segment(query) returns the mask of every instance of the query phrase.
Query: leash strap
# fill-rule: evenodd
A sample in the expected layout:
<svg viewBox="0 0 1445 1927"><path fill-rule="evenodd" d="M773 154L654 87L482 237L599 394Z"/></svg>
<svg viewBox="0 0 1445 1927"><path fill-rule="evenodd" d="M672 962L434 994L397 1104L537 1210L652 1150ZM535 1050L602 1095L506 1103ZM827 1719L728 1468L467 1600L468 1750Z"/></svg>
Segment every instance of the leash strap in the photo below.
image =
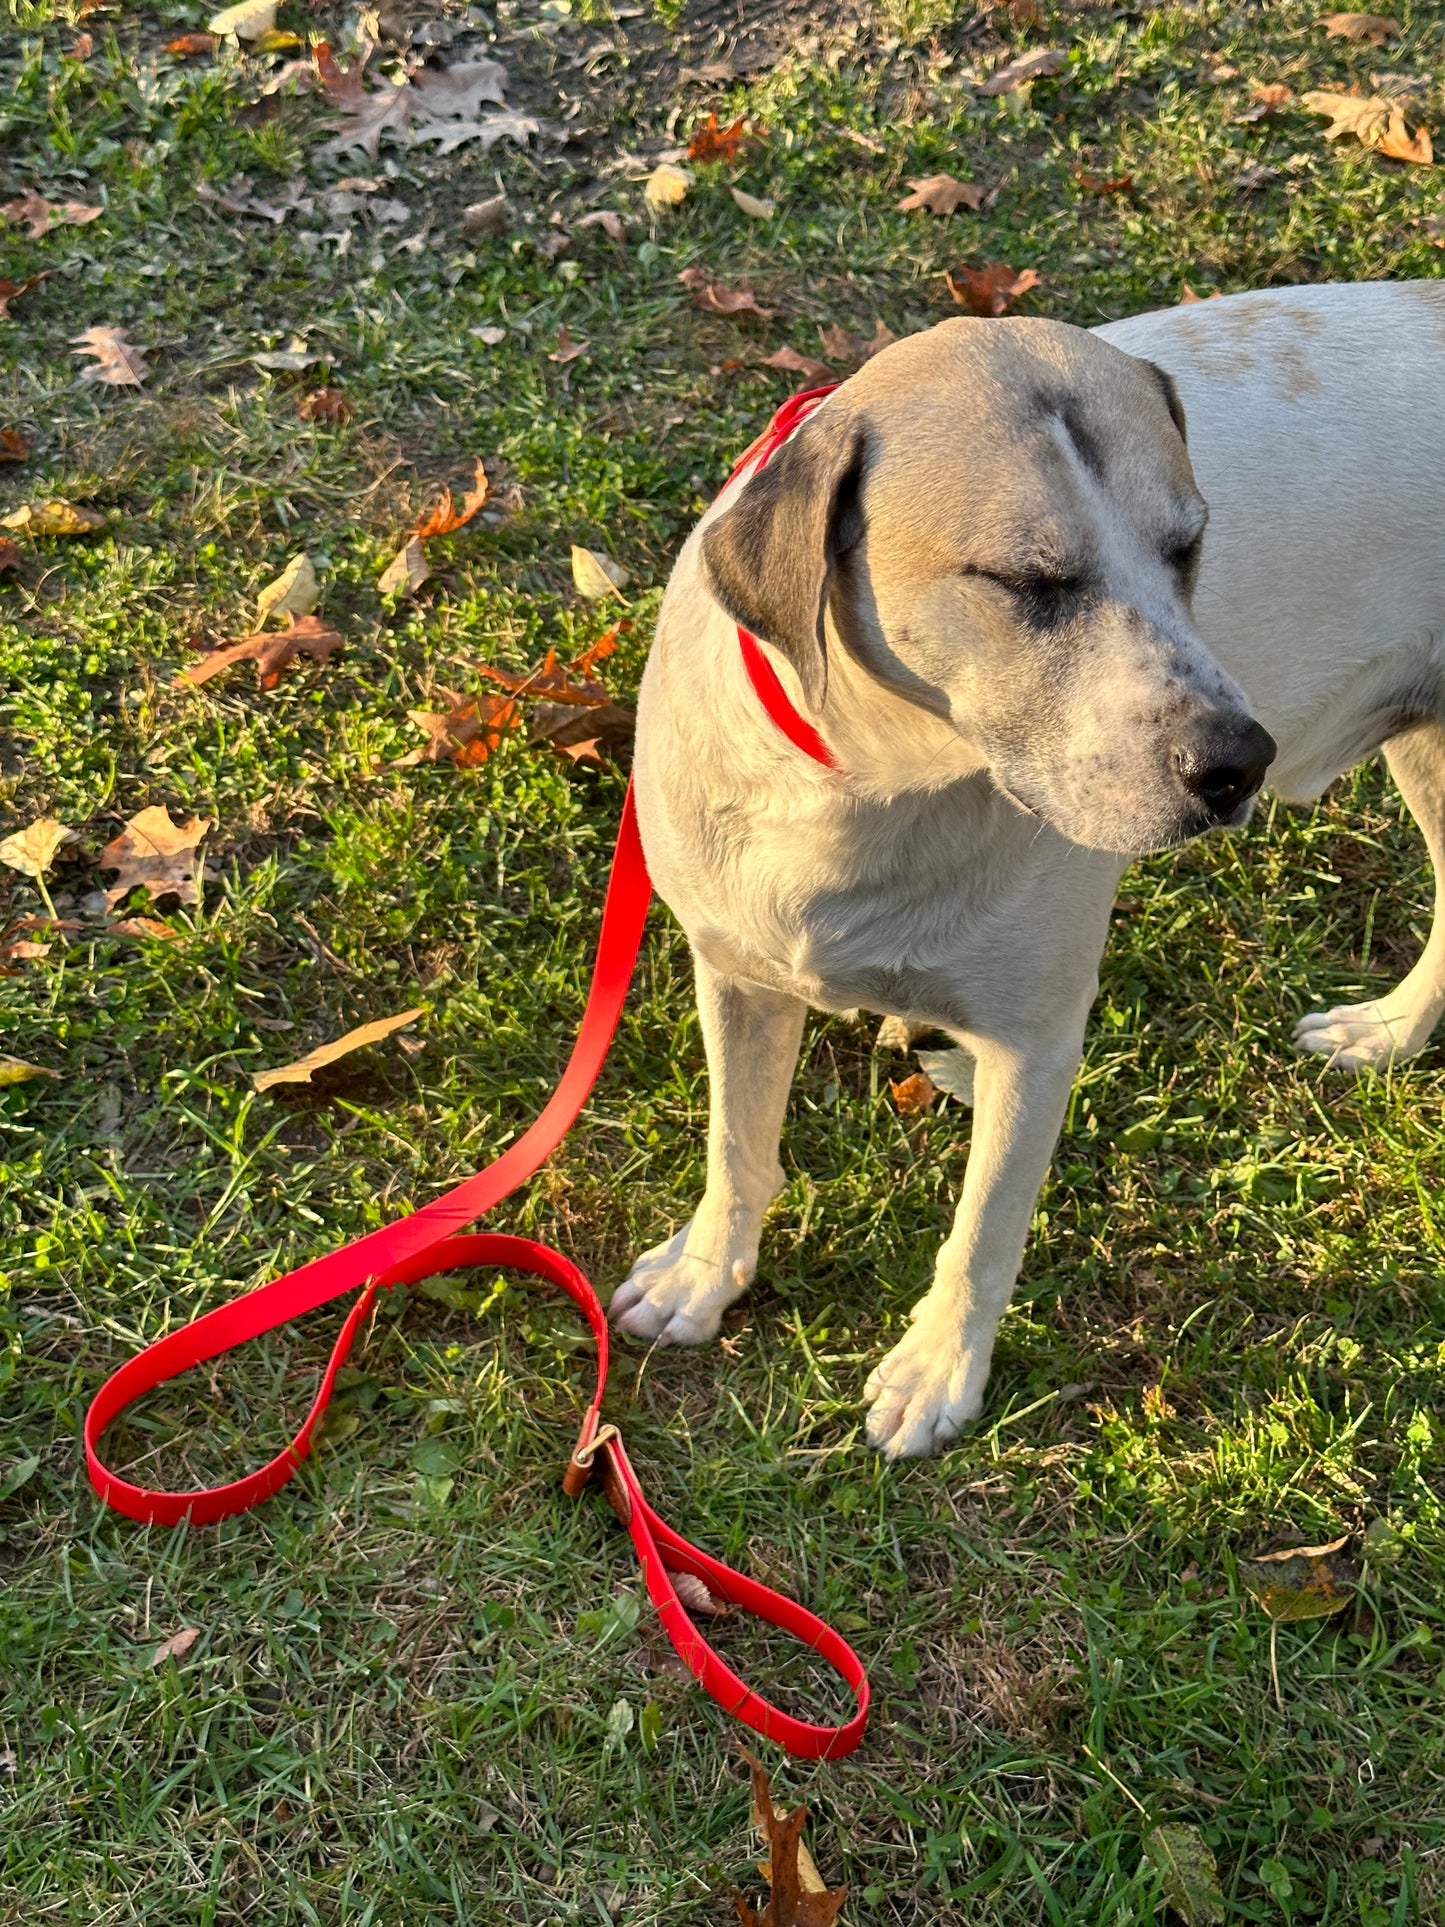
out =
<svg viewBox="0 0 1445 1927"><path fill-rule="evenodd" d="M538 1242L495 1233L459 1234L531 1176L563 1139L595 1085L622 1010L645 927L651 887L629 782L604 908L592 981L578 1037L555 1093L523 1136L484 1170L412 1214L234 1299L154 1342L120 1366L102 1386L87 1411L83 1431L87 1470L103 1502L141 1523L206 1525L253 1508L288 1483L308 1454L340 1369L378 1293L465 1265L501 1266L537 1277L564 1291L582 1312L596 1341L596 1383L563 1484L574 1497L594 1473L633 1540L649 1595L677 1652L702 1686L732 1715L801 1758L842 1758L856 1749L865 1727L870 1690L862 1662L839 1634L810 1611L713 1558L675 1533L647 1503L616 1428L599 1424L609 1365L607 1316L592 1284L570 1259ZM115 1474L102 1461L99 1447L106 1428L134 1401L181 1374L336 1298L355 1292L308 1413L292 1440L266 1464L229 1483L179 1493L142 1487ZM856 1696L856 1711L847 1722L830 1727L799 1720L753 1692L698 1632L672 1575L700 1580L707 1593L796 1637L832 1666ZM767 458L799 418L796 396L744 459ZM775 432L790 408L788 428Z"/></svg>

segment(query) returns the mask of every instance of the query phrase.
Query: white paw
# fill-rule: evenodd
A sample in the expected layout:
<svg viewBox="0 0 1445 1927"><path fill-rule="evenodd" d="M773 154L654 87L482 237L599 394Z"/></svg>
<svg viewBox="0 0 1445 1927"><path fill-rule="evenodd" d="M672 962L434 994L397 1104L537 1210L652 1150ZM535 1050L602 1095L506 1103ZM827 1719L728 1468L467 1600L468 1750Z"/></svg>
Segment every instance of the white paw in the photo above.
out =
<svg viewBox="0 0 1445 1927"><path fill-rule="evenodd" d="M742 1260L710 1261L685 1249L693 1227L690 1221L671 1239L639 1257L627 1279L615 1291L608 1307L610 1319L621 1329L640 1338L675 1344L698 1344L717 1336L723 1311L745 1291L752 1271Z"/></svg>
<svg viewBox="0 0 1445 1927"><path fill-rule="evenodd" d="M873 1372L864 1391L870 1407L867 1428L869 1441L889 1458L925 1455L955 1439L963 1424L979 1415L989 1374L990 1354L970 1351L962 1346L955 1328L945 1332L941 1321L924 1313Z"/></svg>
<svg viewBox="0 0 1445 1927"><path fill-rule="evenodd" d="M1293 1036L1295 1049L1327 1058L1332 1069L1355 1070L1388 1066L1392 1060L1401 1060L1416 1053L1428 1039L1434 1024L1430 1014L1394 1007L1389 999L1306 1014L1296 1025Z"/></svg>

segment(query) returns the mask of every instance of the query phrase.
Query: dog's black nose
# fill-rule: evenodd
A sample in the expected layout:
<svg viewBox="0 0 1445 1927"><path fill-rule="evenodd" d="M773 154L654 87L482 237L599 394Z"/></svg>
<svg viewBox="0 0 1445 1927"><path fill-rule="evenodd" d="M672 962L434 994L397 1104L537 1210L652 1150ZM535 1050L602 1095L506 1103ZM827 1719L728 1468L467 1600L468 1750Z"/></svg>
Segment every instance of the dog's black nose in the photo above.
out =
<svg viewBox="0 0 1445 1927"><path fill-rule="evenodd" d="M1252 719L1240 727L1213 726L1202 732L1193 742L1175 751L1176 766L1185 789L1199 800L1214 823L1223 822L1258 791L1278 749L1272 736Z"/></svg>

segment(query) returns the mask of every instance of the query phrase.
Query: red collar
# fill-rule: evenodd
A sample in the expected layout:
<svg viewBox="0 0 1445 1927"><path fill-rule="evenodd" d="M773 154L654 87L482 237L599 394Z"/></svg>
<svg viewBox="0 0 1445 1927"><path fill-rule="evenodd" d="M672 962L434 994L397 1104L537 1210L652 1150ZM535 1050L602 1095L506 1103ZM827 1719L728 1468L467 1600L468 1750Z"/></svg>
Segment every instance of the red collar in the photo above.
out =
<svg viewBox="0 0 1445 1927"><path fill-rule="evenodd" d="M787 694L773 666L752 634L739 625L737 634L744 667L754 691L768 716L793 745L825 768L837 768L837 761L815 728L800 713ZM737 461L728 479L730 484L750 462L761 468L794 431L839 384L832 383L797 394L784 403L767 428Z"/></svg>

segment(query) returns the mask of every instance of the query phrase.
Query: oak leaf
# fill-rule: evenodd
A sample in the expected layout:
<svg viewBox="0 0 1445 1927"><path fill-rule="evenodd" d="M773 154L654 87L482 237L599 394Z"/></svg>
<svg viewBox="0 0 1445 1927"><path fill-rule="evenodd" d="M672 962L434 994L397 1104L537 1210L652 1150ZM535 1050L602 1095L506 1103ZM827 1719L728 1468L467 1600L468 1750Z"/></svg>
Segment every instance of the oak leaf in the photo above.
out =
<svg viewBox="0 0 1445 1927"><path fill-rule="evenodd" d="M21 830L14 832L0 842L0 863L28 877L38 879L48 871L61 847L78 840L77 833L49 816L37 819Z"/></svg>
<svg viewBox="0 0 1445 1927"><path fill-rule="evenodd" d="M912 192L896 204L897 211L910 211L922 209L939 216L951 215L961 204L976 212L985 198L986 190L978 183L960 181L944 172L922 179L909 181Z"/></svg>
<svg viewBox="0 0 1445 1927"><path fill-rule="evenodd" d="M291 1083L309 1083L315 1071L414 1022L425 1013L421 1006L388 1018L379 1019L352 1029L331 1043L323 1045L290 1064L254 1073L251 1081L256 1091L263 1092L277 1085Z"/></svg>
<svg viewBox="0 0 1445 1927"><path fill-rule="evenodd" d="M19 462L27 459L31 451L31 444L27 435L20 428L8 427L0 430L0 462Z"/></svg>
<svg viewBox="0 0 1445 1927"><path fill-rule="evenodd" d="M907 1117L914 1116L926 1111L931 1107L938 1093L932 1080L925 1072L919 1071L900 1081L890 1081L890 1089L900 1115Z"/></svg>
<svg viewBox="0 0 1445 1927"><path fill-rule="evenodd" d="M201 899L197 874L200 857L198 846L215 820L193 816L183 826L173 823L165 806L149 806L128 820L120 834L105 847L98 860L98 868L118 871L116 882L104 891L108 910L136 888L146 887L154 899L175 894L183 904L197 905Z"/></svg>
<svg viewBox="0 0 1445 1927"><path fill-rule="evenodd" d="M736 119L726 129L720 126L716 112L712 112L692 133L687 148L687 158L691 161L736 163L744 147L757 144L766 137L758 130L750 129L745 117Z"/></svg>
<svg viewBox="0 0 1445 1927"><path fill-rule="evenodd" d="M444 689L437 692L449 706L447 711L408 710L409 719L427 732L427 743L395 760L391 768L412 767L424 762L452 761L465 768L483 763L505 737L520 727L521 713L516 701L507 697L465 698Z"/></svg>
<svg viewBox="0 0 1445 1927"><path fill-rule="evenodd" d="M306 615L283 630L256 633L211 650L179 674L176 680L199 686L239 661L255 661L260 688L268 690L278 686L283 669L303 653L324 664L344 640L341 634L312 615Z"/></svg>
<svg viewBox="0 0 1445 1927"><path fill-rule="evenodd" d="M874 334L871 340L863 344L861 350L861 359L866 360L895 343L899 339L880 317L876 317Z"/></svg>
<svg viewBox="0 0 1445 1927"><path fill-rule="evenodd" d="M303 553L293 558L281 575L261 589L257 597L257 624L259 629L274 615L286 616L292 622L311 613L319 599L320 588L314 565L309 555Z"/></svg>
<svg viewBox="0 0 1445 1927"><path fill-rule="evenodd" d="M140 386L149 373L142 351L126 339L118 326L106 324L94 326L71 338L75 345L70 352L75 355L87 355L94 358L93 363L81 371L81 380L95 380L109 386Z"/></svg>
<svg viewBox="0 0 1445 1927"><path fill-rule="evenodd" d="M1401 104L1382 96L1367 96L1318 89L1301 97L1301 105L1309 112L1329 116L1332 124L1324 130L1326 141L1352 134L1365 146L1388 157L1427 166L1434 160L1429 132L1422 127L1413 136L1409 133Z"/></svg>
<svg viewBox="0 0 1445 1927"><path fill-rule="evenodd" d="M32 290L53 274L54 270L46 270L30 276L18 283L0 275L0 319L8 319L10 304Z"/></svg>
<svg viewBox="0 0 1445 1927"><path fill-rule="evenodd" d="M447 118L470 119L476 116L483 102L505 108L506 68L494 59L484 59L462 62L445 69L423 68L412 80L412 92L417 112L436 122Z"/></svg>
<svg viewBox="0 0 1445 1927"><path fill-rule="evenodd" d="M90 533L105 526L107 517L101 511L76 505L57 498L37 504L24 505L0 519L0 525L34 536L45 537Z"/></svg>
<svg viewBox="0 0 1445 1927"><path fill-rule="evenodd" d="M1067 55L1060 50L1044 49L1020 56L998 68L978 90L982 97L995 97L1016 91L1020 87L1038 79L1054 76L1063 71L1067 64Z"/></svg>
<svg viewBox="0 0 1445 1927"><path fill-rule="evenodd" d="M1362 41L1382 47L1390 38L1399 36L1402 30L1400 21L1396 18L1356 12L1343 12L1324 17L1320 22L1329 37L1339 37L1354 41Z"/></svg>
<svg viewBox="0 0 1445 1927"><path fill-rule="evenodd" d="M788 344L764 358L764 365L801 375L808 384L816 386L832 379L831 371L826 364L803 354Z"/></svg>
<svg viewBox="0 0 1445 1927"><path fill-rule="evenodd" d="M830 324L826 327L820 327L820 340L823 354L829 360L838 362L855 363L862 358L862 345L838 324Z"/></svg>
<svg viewBox="0 0 1445 1927"><path fill-rule="evenodd" d="M55 226L66 225L84 225L97 219L104 211L103 206L71 201L51 204L32 188L4 204L0 211L11 225L25 224L30 239L39 239Z"/></svg>
<svg viewBox="0 0 1445 1927"><path fill-rule="evenodd" d="M1032 267L1018 270L1001 263L989 263L979 270L963 266L945 276L955 302L981 318L1002 316L1019 296L1040 284L1040 277Z"/></svg>
<svg viewBox="0 0 1445 1927"><path fill-rule="evenodd" d="M614 653L623 634L630 632L632 625L629 620L623 619L612 625L582 651L569 666L571 674L584 679L589 677L596 665Z"/></svg>
<svg viewBox="0 0 1445 1927"><path fill-rule="evenodd" d="M847 1894L847 1887L828 1890L800 1837L809 1813L801 1804L789 1813L773 1801L766 1772L761 1764L743 1748L752 1775L753 1823L763 1833L769 1852L761 1867L770 1884L770 1896L763 1912L754 1912L739 1894L735 1902L742 1927L833 1927Z"/></svg>
<svg viewBox="0 0 1445 1927"><path fill-rule="evenodd" d="M762 307L751 289L745 287L730 289L715 281L702 267L695 265L680 271L678 280L689 289L694 306L705 312L728 315L753 314L762 319L772 318L777 310Z"/></svg>

